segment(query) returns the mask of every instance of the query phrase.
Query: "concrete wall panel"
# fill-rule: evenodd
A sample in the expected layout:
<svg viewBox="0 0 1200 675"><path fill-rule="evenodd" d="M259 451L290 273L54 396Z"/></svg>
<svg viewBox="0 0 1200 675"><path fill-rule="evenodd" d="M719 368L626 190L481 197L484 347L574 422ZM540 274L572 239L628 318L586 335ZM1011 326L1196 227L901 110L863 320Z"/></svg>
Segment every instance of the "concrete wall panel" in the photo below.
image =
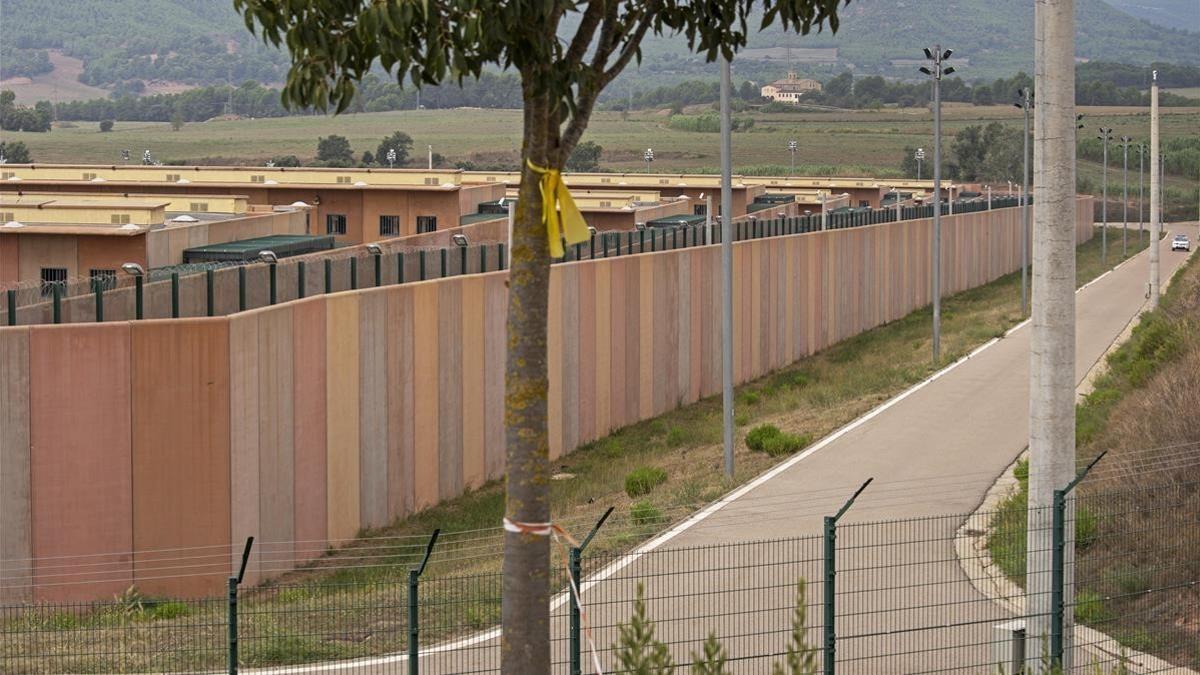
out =
<svg viewBox="0 0 1200 675"><path fill-rule="evenodd" d="M463 279L458 279L453 282L436 284L438 295L438 312L426 320L437 323L438 335L437 353L438 399L438 423L437 454L439 465L439 499L447 499L461 494L463 487L463 395L462 387L463 347Z"/></svg>
<svg viewBox="0 0 1200 675"><path fill-rule="evenodd" d="M462 321L460 333L462 337L461 386L462 404L461 408L462 472L464 487L472 488L480 486L486 478L485 451L485 390L486 334L484 329L485 321L485 278L473 276L462 279Z"/></svg>
<svg viewBox="0 0 1200 675"><path fill-rule="evenodd" d="M388 518L392 520L410 513L413 507L413 346L412 292L406 287L393 287L387 291L386 319L387 335L387 424Z"/></svg>
<svg viewBox="0 0 1200 675"><path fill-rule="evenodd" d="M439 350L439 322L434 319L439 311L438 285L434 283L422 283L413 286L413 420L414 509L421 509L435 504L440 500L439 463L439 403L439 375L437 357Z"/></svg>
<svg viewBox="0 0 1200 675"><path fill-rule="evenodd" d="M162 592L186 596L220 591L229 572L223 555L216 557L222 564L188 567L162 559L175 556L179 549L225 552L230 540L230 462L229 333L227 321L199 319L168 322L142 322L132 324L133 514L133 541L136 552L134 580L143 592L154 594ZM171 580L161 579L170 564L170 575L193 574ZM144 553L176 549L171 554Z"/></svg>
<svg viewBox="0 0 1200 675"><path fill-rule="evenodd" d="M339 294L326 297L326 409L327 455L326 468L328 484L327 516L328 534L331 543L342 542L354 537L361 526L360 513L360 421L359 297L352 294Z"/></svg>
<svg viewBox="0 0 1200 675"><path fill-rule="evenodd" d="M130 478L130 436L129 327L126 323L101 326L32 327L29 340L30 442L33 452L30 466L33 572L39 600L55 601L83 594L103 595L122 592L131 583L133 547Z"/></svg>
<svg viewBox="0 0 1200 675"><path fill-rule="evenodd" d="M259 580L264 540L261 530L260 498L262 478L260 474L260 363L259 312L254 312L229 318L229 390L231 525L229 560L231 569L240 563L244 543L250 535L259 540L259 545L253 547L245 581L252 584Z"/></svg>
<svg viewBox="0 0 1200 675"><path fill-rule="evenodd" d="M359 357L360 379L359 411L360 431L360 503L362 526L367 527L380 527L388 524L387 384L386 291L381 290L360 294L360 346Z"/></svg>
<svg viewBox="0 0 1200 675"><path fill-rule="evenodd" d="M324 297L295 304L292 311L293 327L293 392L294 526L297 561L304 561L317 556L325 548L328 535L327 512L327 436L326 309Z"/></svg>
<svg viewBox="0 0 1200 675"><path fill-rule="evenodd" d="M295 556L295 461L293 356L294 352L293 311L292 306L278 306L259 313L258 346L259 369L258 429L259 433L259 499L261 555L264 569L279 571L289 569Z"/></svg>
<svg viewBox="0 0 1200 675"><path fill-rule="evenodd" d="M507 335L507 273L498 273L486 276L484 316L486 338L485 343L485 428L486 447L485 454L486 474L489 480L503 476L506 450L504 424L504 402Z"/></svg>
<svg viewBox="0 0 1200 675"><path fill-rule="evenodd" d="M30 398L29 328L11 328L0 330L0 602L24 602L32 599L31 586L32 564L30 458Z"/></svg>

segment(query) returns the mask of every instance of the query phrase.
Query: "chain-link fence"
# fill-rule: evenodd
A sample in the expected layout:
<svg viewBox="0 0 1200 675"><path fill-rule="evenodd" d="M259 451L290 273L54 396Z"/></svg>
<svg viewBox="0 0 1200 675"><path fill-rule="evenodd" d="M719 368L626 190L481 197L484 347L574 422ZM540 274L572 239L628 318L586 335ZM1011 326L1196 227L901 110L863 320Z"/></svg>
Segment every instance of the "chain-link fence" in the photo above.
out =
<svg viewBox="0 0 1200 675"><path fill-rule="evenodd" d="M681 671L704 659L704 642L711 634L720 643L728 673L763 673L790 661L803 664L800 672L885 673L1036 673L1055 663L1077 673L1187 672L1200 666L1198 531L1195 506L1200 483L1168 483L1109 491L1088 484L1061 492L1053 506L1029 511L1018 498L976 513L853 523L853 498L815 534L762 541L735 541L673 546L644 543L670 521L670 516L622 509L600 523L566 522L567 529L600 534L577 545L551 544L551 624L553 673L629 672L630 653L657 645ZM131 588L108 601L89 603L9 603L0 610L0 671L7 673L228 672L231 653L241 668L268 668L272 672L426 673L433 674L499 672L502 530L490 529L429 536L370 537L261 587L231 585L227 598L169 599L145 596ZM262 544L258 565L266 572L304 543ZM1025 571L1029 542L1042 542L1032 558L1042 558L1037 577ZM572 601L569 578L577 580L583 607Z"/></svg>

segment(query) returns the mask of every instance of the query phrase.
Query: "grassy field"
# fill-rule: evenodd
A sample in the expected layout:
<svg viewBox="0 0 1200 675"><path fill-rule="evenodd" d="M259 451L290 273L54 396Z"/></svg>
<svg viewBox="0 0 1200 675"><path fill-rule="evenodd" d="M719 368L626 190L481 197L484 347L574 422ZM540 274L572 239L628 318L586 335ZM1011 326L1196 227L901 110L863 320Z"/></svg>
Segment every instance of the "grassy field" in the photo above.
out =
<svg viewBox="0 0 1200 675"><path fill-rule="evenodd" d="M615 510L588 551L622 552L786 458L750 450L743 441L748 431L769 423L806 442L826 435L930 374L929 308L836 345L738 389L736 475L731 482L722 477L720 398L707 399L623 429L559 459L551 494L554 520L581 538L608 507ZM244 664L259 666L382 654L403 650L407 633L404 612L406 575L435 527L455 534L444 535L422 585L422 633L427 643L494 625L499 616L499 533L496 527L504 511L503 483L497 481L363 537L312 566L259 589L248 590L241 601ZM94 672L215 668L221 666L224 603L142 602L134 595L89 611L31 610L5 618L6 645L0 653L18 673L27 665L71 672ZM949 363L1019 322L1019 274L1011 274L982 287L947 297L943 303L942 356ZM1082 284L1102 273L1098 237L1078 249L1078 282ZM634 472L664 476L644 493L627 491L627 478ZM158 655L141 647L156 644Z"/></svg>
<svg viewBox="0 0 1200 675"><path fill-rule="evenodd" d="M147 148L161 161L260 163L275 155L294 154L307 161L314 157L318 137L336 133L348 137L357 153L375 149L382 137L400 129L414 138L414 160L422 166L428 144L450 162L466 160L484 164L516 165L520 141L520 112L512 110L457 109L344 115L339 117L312 116L189 123L176 133L165 123L118 122L111 133L99 133L97 123L79 123L75 128L59 128L48 134L12 133L6 136L27 143L37 162L119 163L121 149L131 149L136 157ZM788 166L787 139L799 139L798 170L833 167L843 173L874 173L898 169L904 147L932 146L929 111L916 108L828 113L754 114L755 125L748 131L735 134L733 145L735 171L762 165ZM626 120L616 112L598 112L584 137L604 147L603 164L609 170L643 170L642 153L647 146L655 149L655 171L683 171L717 167L719 162L718 134L688 132L667 128L667 115L655 112L632 113ZM965 126L995 120L1018 125L1022 112L1010 106L977 107L947 103L944 113L945 133L951 137ZM1139 108L1083 108L1088 127L1113 126L1115 135L1148 136L1148 114ZM1162 131L1164 138L1196 134L1200 124L1200 108L1164 109Z"/></svg>

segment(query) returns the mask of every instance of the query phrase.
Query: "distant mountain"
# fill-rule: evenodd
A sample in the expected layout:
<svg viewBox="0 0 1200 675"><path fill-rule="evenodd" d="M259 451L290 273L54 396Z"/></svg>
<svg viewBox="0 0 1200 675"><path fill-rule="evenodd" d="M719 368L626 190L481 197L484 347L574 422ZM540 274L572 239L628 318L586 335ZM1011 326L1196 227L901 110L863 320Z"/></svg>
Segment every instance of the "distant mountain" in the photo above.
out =
<svg viewBox="0 0 1200 675"><path fill-rule="evenodd" d="M1200 0L1108 0L1110 4L1126 13L1164 27L1188 30L1194 32L1200 32Z"/></svg>
<svg viewBox="0 0 1200 675"><path fill-rule="evenodd" d="M853 0L841 10L841 25L836 35L827 32L801 37L774 29L751 36L748 52L739 61L772 59L782 71L785 47L791 47L798 70L816 74L852 67L857 72L915 78L915 66L910 60L922 58L922 47L939 43L955 50L960 74L967 79L1008 76L1020 70L1033 73L1034 2L998 2L994 0ZM1164 28L1125 13L1101 0L1076 0L1076 54L1082 59L1146 65L1156 61L1200 65L1200 34ZM646 45L647 58L641 68L645 75L654 70L678 73L688 71L688 62L699 64L700 60L688 55L680 38L656 38ZM820 48L837 48L836 64L823 63ZM1200 0L1178 0L1179 4L1200 7ZM1140 0L1166 6L1176 0ZM799 48L812 50L801 54Z"/></svg>
<svg viewBox="0 0 1200 675"><path fill-rule="evenodd" d="M137 94L178 90L182 87L248 81L275 85L287 75L288 55L263 44L248 32L229 0L0 0L0 79L11 77L77 79L61 65L70 62L80 83L112 92ZM1010 76L1019 70L1032 72L1033 2L1006 0L854 0L843 8L839 34L822 33L800 38L775 29L752 36L748 51L734 64L741 78L760 79L782 76L790 47L799 71L825 78L851 67L858 73L916 78L914 59L920 59L922 47L938 43L955 50L961 75L967 79ZM1077 53L1081 58L1144 65L1155 61L1200 65L1200 34L1157 26L1117 9L1103 0L1077 0ZM643 61L616 88L656 86L691 78L713 76L716 69L688 51L684 39L676 35L646 40ZM1194 25L1200 18L1200 0L1110 0L1131 13L1146 17L1151 13L1168 26Z"/></svg>

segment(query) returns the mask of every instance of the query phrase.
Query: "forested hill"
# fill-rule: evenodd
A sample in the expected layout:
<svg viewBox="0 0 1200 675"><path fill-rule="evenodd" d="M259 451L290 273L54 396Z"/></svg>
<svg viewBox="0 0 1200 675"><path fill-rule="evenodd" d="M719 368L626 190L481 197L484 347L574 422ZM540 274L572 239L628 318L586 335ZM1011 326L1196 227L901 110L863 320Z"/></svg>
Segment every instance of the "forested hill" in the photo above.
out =
<svg viewBox="0 0 1200 675"><path fill-rule="evenodd" d="M0 78L62 75L48 56L56 52L83 61L80 82L121 94L154 93L182 85L239 84L248 80L269 84L280 83L286 74L287 56L265 46L248 32L229 0L2 0L0 8ZM939 42L969 60L958 69L965 79L1007 77L1021 70L1032 72L1033 3L990 0L855 0L843 8L841 29L836 36L828 33L799 37L772 30L754 36L738 67L745 78L758 79L782 75L785 47L829 48L824 63L808 61L796 49L796 69L814 76L831 76L852 66L856 73L915 78L913 63L903 60L920 58L922 46ZM1200 64L1200 34L1159 27L1120 11L1103 0L1077 0L1077 53L1082 58L1136 64L1154 61ZM683 37L648 38L644 46L644 62L625 79L641 89L713 73L713 66L688 53ZM1196 0L1111 0L1115 5L1167 12L1178 3L1195 4Z"/></svg>
<svg viewBox="0 0 1200 675"><path fill-rule="evenodd" d="M83 71L78 79L86 84L136 93L140 83L160 81L188 84L204 84L246 81L280 82L286 72L286 57L275 49L267 49L249 32L233 8L231 0L3 0L0 4L0 27L4 49L13 58L4 60L2 77L41 75L49 64L40 54L51 49L83 61ZM33 72L22 72L32 64Z"/></svg>

